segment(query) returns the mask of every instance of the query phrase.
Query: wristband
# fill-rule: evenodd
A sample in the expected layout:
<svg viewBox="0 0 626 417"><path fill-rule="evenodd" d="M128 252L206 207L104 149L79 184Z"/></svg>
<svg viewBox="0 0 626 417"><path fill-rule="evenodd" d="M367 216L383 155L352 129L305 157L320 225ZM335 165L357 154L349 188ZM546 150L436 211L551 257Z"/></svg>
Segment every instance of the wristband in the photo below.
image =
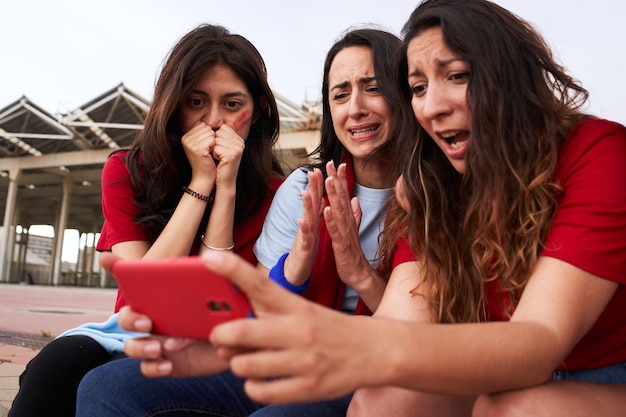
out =
<svg viewBox="0 0 626 417"><path fill-rule="evenodd" d="M288 252L281 256L281 257L273 268L269 272L269 278L286 289L293 293L302 294L308 287L311 279L310 275L305 282L301 285L297 286L292 284L285 278L284 271L284 264L289 252Z"/></svg>
<svg viewBox="0 0 626 417"><path fill-rule="evenodd" d="M207 202L212 201L212 196L209 195L209 196L201 194L193 190L186 186L183 186L182 188L184 192L200 200Z"/></svg>

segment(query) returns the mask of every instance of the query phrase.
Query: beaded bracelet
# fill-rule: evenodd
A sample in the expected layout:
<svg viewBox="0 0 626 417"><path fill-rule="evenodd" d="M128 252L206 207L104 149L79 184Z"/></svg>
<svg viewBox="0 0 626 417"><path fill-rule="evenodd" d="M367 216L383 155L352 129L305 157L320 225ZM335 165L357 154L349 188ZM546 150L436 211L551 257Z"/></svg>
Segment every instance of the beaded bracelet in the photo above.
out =
<svg viewBox="0 0 626 417"><path fill-rule="evenodd" d="M293 293L302 294L308 287L311 279L310 275L305 282L301 285L297 286L289 282L286 278L284 274L284 264L289 252L288 252L281 256L281 257L273 268L269 272L269 278L286 289Z"/></svg>
<svg viewBox="0 0 626 417"><path fill-rule="evenodd" d="M208 245L204 242L204 238L205 236L204 234L200 237L200 241L203 246L209 249L219 251L230 251L234 249L234 243L229 246L230 247L223 248L215 247Z"/></svg>
<svg viewBox="0 0 626 417"><path fill-rule="evenodd" d="M183 186L182 188L184 192L196 198L206 202L211 201L212 197L210 196L204 195L192 190L187 186Z"/></svg>

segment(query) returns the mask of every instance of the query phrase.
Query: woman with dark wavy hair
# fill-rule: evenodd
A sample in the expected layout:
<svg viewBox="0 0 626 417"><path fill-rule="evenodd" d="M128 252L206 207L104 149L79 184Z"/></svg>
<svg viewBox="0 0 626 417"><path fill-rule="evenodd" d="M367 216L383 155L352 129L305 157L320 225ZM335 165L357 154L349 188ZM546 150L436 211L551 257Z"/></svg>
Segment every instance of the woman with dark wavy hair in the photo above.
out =
<svg viewBox="0 0 626 417"><path fill-rule="evenodd" d="M230 254L206 253L207 268L232 279L265 314L254 320L237 320L215 327L210 339L220 356L229 359L232 372L246 379L245 392L256 401L271 403L307 401L336 397L356 389L347 415L528 416L623 416L626 404L626 127L585 113L581 110L588 93L558 65L542 38L528 23L488 0L427 0L419 4L406 23L398 67L406 111L400 147L404 172L396 187L396 200L385 226L382 271L393 270L374 318L345 316L303 300L254 275L251 267ZM202 365L192 366L195 356L178 353L153 364L153 375L202 373ZM125 310L120 321L128 327L137 317Z"/></svg>
<svg viewBox="0 0 626 417"><path fill-rule="evenodd" d="M282 169L272 150L278 138L279 122L277 106L268 82L264 61L255 47L246 38L229 32L225 27L205 24L197 27L181 38L171 51L161 71L144 125L130 149L114 152L105 163L102 176L104 224L96 248L127 259L180 257L199 254L209 249L235 252L252 264L257 264L253 249L274 194L283 179ZM20 379L20 388L10 412L11 417L40 415L59 416L75 416L77 386L87 371L122 355L124 339L134 335L120 328L115 313L107 322L87 324L65 332L49 344L29 363ZM125 305L124 294L118 291L115 312Z"/></svg>
<svg viewBox="0 0 626 417"><path fill-rule="evenodd" d="M350 314L371 314L382 297L386 280L376 272L378 239L383 227L387 202L393 193L393 186L400 171L389 166L392 144L396 138L396 114L400 101L390 61L401 40L391 33L370 26L347 30L328 51L325 62L322 86L323 113L320 144L311 156L315 159L310 165L294 170L277 191L254 249L259 262L257 269L265 281L269 278L317 303ZM212 362L212 375L196 378L173 378L150 379L143 375L144 368L157 361L160 354L167 355L171 344L160 345L164 338L156 336L129 340L124 350L133 358L142 360L125 359L107 364L92 371L83 380L79 388L77 416L149 415L156 412L162 415L178 415L184 411L213 416L316 416L345 415L350 399L349 395L329 401L277 406L267 406L252 400L245 394L242 379L227 370L227 361L215 360L215 353L204 356L205 363ZM202 349L207 341L193 341L192 345Z"/></svg>

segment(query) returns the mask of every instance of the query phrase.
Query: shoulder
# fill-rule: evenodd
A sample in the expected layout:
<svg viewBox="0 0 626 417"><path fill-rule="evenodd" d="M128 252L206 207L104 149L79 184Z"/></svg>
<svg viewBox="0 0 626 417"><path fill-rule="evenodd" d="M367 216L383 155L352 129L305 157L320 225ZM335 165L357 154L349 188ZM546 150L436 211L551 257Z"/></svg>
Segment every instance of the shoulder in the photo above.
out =
<svg viewBox="0 0 626 417"><path fill-rule="evenodd" d="M626 127L616 122L603 119L591 118L591 117L579 123L572 128L562 146L561 151L560 160L570 157L579 157L594 149L603 149L610 146L617 148L616 150L626 149ZM624 156L623 152L620 156Z"/></svg>
<svg viewBox="0 0 626 417"><path fill-rule="evenodd" d="M402 235L398 240L395 246L395 250L392 267L394 268L403 263L412 262L417 261L417 257L410 245L408 235Z"/></svg>
<svg viewBox="0 0 626 417"><path fill-rule="evenodd" d="M269 186L273 193L275 193L284 182L285 178L281 176L275 176L270 179L270 181Z"/></svg>
<svg viewBox="0 0 626 417"><path fill-rule="evenodd" d="M582 137L589 137L598 139L609 136L618 135L616 136L626 137L626 127L617 122L599 118L590 117L580 122L572 128L567 138Z"/></svg>
<svg viewBox="0 0 626 417"><path fill-rule="evenodd" d="M582 171L587 172L592 171L606 175L616 175L625 173L626 167L626 128L618 123L602 119L588 118L572 128L561 148L555 173L555 177L560 181L564 181Z"/></svg>
<svg viewBox="0 0 626 417"><path fill-rule="evenodd" d="M305 172L298 169L290 174L280 185L274 195L267 217L266 223L271 224L273 220L279 223L284 222L286 217L299 216L302 211L302 190L307 188L308 182L308 177Z"/></svg>
<svg viewBox="0 0 626 417"><path fill-rule="evenodd" d="M129 176L129 170L127 165L126 158L128 151L126 150L120 150L122 151L117 151L110 154L106 161L104 165L102 174L103 178L103 182L112 182L122 180Z"/></svg>
<svg viewBox="0 0 626 417"><path fill-rule="evenodd" d="M280 185L277 191L277 195L292 194L296 193L299 195L301 191L307 188L308 184L308 176L305 170L301 169L297 169L292 172L289 175Z"/></svg>

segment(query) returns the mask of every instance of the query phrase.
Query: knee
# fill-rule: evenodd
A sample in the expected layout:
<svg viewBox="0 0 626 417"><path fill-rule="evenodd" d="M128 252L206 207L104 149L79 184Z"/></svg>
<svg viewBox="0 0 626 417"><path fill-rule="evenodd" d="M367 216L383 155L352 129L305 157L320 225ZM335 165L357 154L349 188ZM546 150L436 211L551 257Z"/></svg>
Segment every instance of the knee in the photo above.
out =
<svg viewBox="0 0 626 417"><path fill-rule="evenodd" d="M100 375L100 371L99 367L96 367L85 374L85 375L81 380L78 386L77 397L87 401L90 401L93 396L102 395L102 387L110 387L109 381L106 381L106 375Z"/></svg>
<svg viewBox="0 0 626 417"><path fill-rule="evenodd" d="M141 374L136 363L130 358L113 360L100 366L94 368L87 372L78 385L78 397L82 400L89 400L103 396L106 392L107 395L116 395L119 391L124 392L139 383Z"/></svg>

